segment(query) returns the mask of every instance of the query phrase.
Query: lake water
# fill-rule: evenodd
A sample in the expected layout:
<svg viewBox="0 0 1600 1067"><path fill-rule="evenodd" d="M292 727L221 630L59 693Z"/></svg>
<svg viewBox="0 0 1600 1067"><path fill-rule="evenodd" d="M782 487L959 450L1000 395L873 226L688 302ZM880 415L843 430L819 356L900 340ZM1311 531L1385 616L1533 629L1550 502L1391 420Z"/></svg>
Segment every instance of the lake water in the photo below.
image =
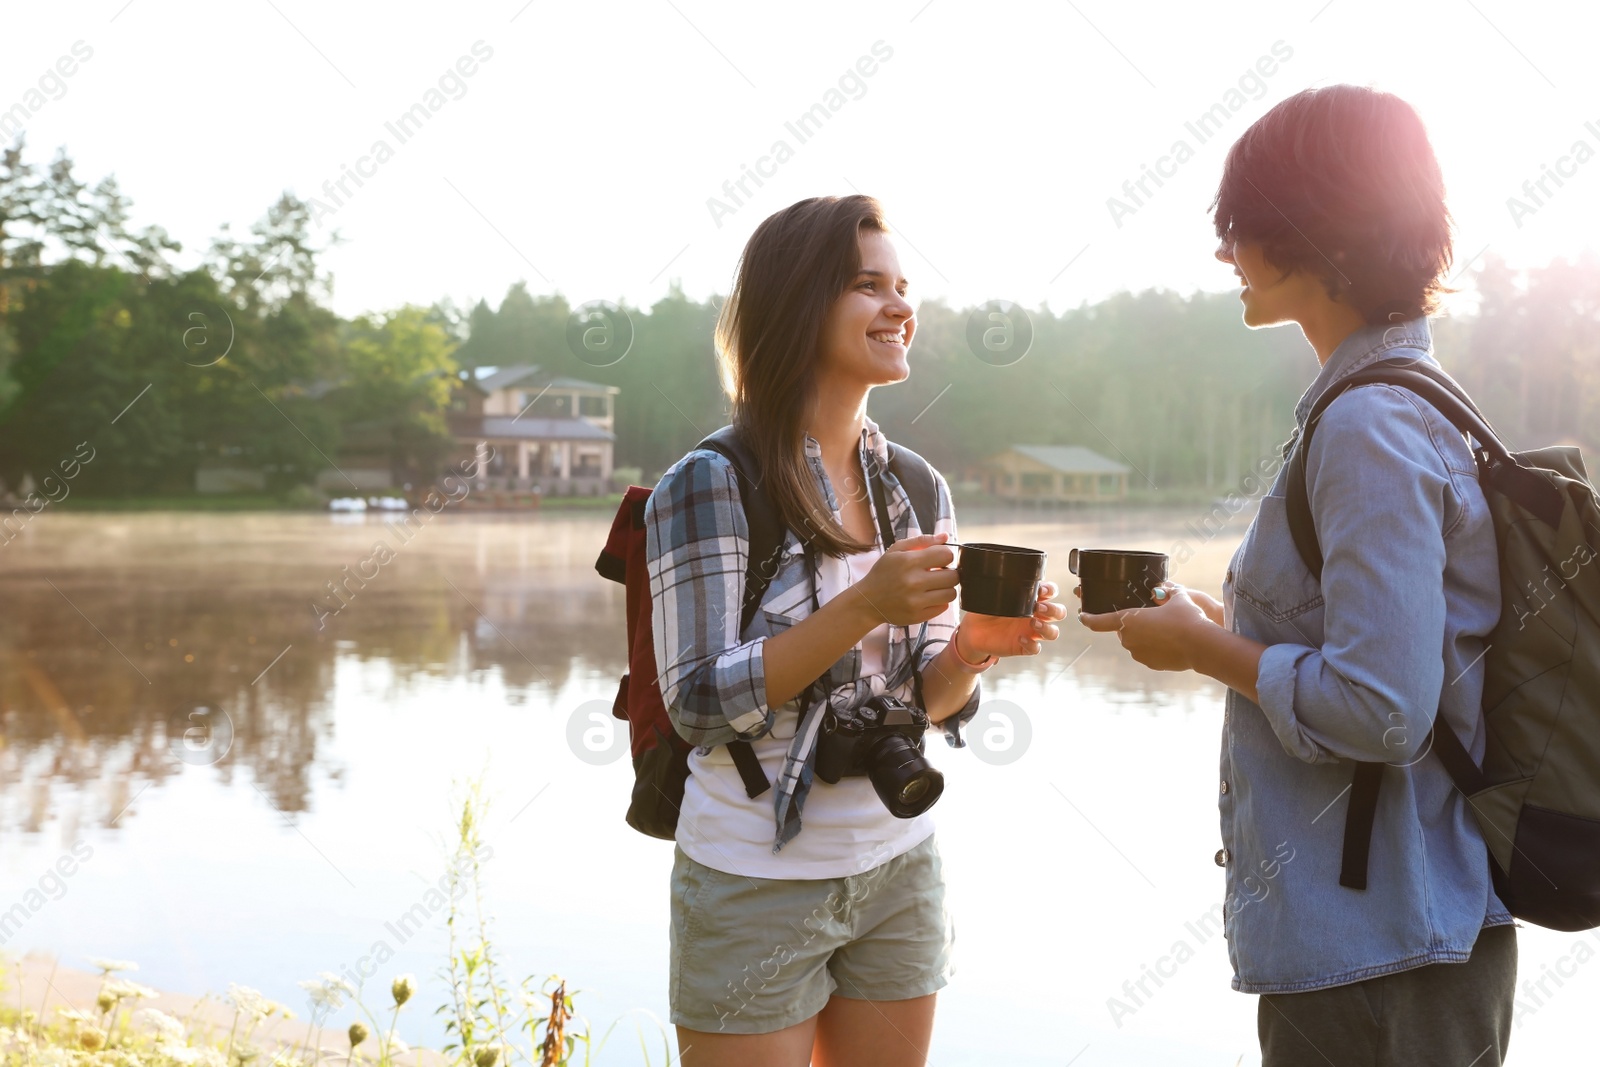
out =
<svg viewBox="0 0 1600 1067"><path fill-rule="evenodd" d="M624 737L599 734L623 664L622 592L591 569L609 519L596 513L526 517L443 516L406 539L375 516L43 514L0 551L6 605L0 615L0 907L14 918L5 951L50 950L77 968L91 955L137 960L144 983L189 994L245 983L308 1014L298 979L353 969L382 944L394 956L369 983L368 1002L385 1003L390 976L414 971L423 986L399 1027L406 1040L438 1042L445 936L441 914L421 930L395 927L443 874L455 784L483 771L492 804L484 831L494 941L516 976L563 974L595 1030L665 1020L669 844L640 837L621 821L631 780ZM1043 657L1004 663L985 677L986 709L973 738L987 756L929 746L949 785L936 811L957 932L957 974L940 999L932 1064L1255 1064L1254 998L1231 992L1224 942L1197 924L1221 897L1215 791L1222 687L1191 675L1152 674L1131 663L1115 641L1071 626ZM963 537L1033 544L1050 550L1052 575L1069 588L1065 552L1074 545L1193 550L1177 578L1214 592L1248 515L1208 537L1195 510L966 516ZM1586 1035L1600 968L1586 966L1597 939L1525 928L1520 935L1525 992L1511 1063L1561 1063ZM1108 1002L1165 955L1186 960L1131 1012L1114 1015ZM599 1064L641 1063L638 1041L625 1034L606 1047ZM49 883L47 873L74 845L90 854L65 881ZM326 584L377 572L340 602ZM185 746L184 732L206 726L209 747ZM47 878L44 906L19 903Z"/></svg>

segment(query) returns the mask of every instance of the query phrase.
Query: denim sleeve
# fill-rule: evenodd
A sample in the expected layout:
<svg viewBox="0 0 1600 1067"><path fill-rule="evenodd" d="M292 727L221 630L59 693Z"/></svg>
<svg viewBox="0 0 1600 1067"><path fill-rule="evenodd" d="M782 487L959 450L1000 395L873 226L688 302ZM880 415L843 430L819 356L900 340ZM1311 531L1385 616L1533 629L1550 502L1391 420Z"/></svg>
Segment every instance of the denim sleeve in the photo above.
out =
<svg viewBox="0 0 1600 1067"><path fill-rule="evenodd" d="M947 645L959 621L958 601L952 601L941 614L928 623L928 641L924 647L919 666L919 673L927 670L929 664ZM982 683L978 679L967 701L958 711L937 724L944 732L947 743L952 747L965 747L961 727L975 716L980 702ZM951 542L959 541L956 528L952 501L946 481L938 471L933 470L937 493L938 516L933 533L946 533Z"/></svg>
<svg viewBox="0 0 1600 1067"><path fill-rule="evenodd" d="M759 737L769 730L773 716L767 706L763 656L765 637L742 642L739 627L749 548L749 533L732 465L716 452L694 451L669 470L647 501L644 515L647 534L646 560L652 606L653 641L663 702L678 733L693 745L712 745Z"/></svg>
<svg viewBox="0 0 1600 1067"><path fill-rule="evenodd" d="M1309 499L1323 553L1323 642L1321 648L1289 643L1270 645L1260 660L1257 681L1259 704L1286 752L1310 763L1339 757L1365 761L1405 763L1420 754L1440 701L1444 670L1442 653L1446 619L1444 580L1447 523L1461 512L1444 455L1432 437L1418 401L1398 388L1380 385L1353 388L1327 407L1306 459Z"/></svg>

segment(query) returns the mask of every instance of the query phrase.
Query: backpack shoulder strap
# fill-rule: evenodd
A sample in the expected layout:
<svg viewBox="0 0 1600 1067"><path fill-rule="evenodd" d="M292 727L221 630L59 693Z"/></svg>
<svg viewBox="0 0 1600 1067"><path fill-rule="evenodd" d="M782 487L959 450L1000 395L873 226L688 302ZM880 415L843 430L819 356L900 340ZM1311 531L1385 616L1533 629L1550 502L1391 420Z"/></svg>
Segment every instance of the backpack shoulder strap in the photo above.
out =
<svg viewBox="0 0 1600 1067"><path fill-rule="evenodd" d="M703 439L696 448L714 451L727 458L734 470L749 533L748 555L740 624L740 635L748 627L760 605L776 568L771 565L784 542L785 528L759 476L759 463L733 426L726 426ZM754 800L771 786L749 742L735 739L725 745L740 775L748 797Z"/></svg>
<svg viewBox="0 0 1600 1067"><path fill-rule="evenodd" d="M932 466L917 453L901 445L888 443L888 467L907 492L919 529L925 533L932 533L939 514L937 489Z"/></svg>
<svg viewBox="0 0 1600 1067"><path fill-rule="evenodd" d="M1472 437L1483 450L1490 464L1518 466L1503 443L1458 384L1438 367L1410 359L1404 362L1381 361L1333 385L1316 401L1290 455L1285 492L1286 518L1299 555L1314 577L1321 579L1323 558L1311 511L1306 482L1306 466L1311 438L1325 410L1348 389L1367 384L1389 384L1409 389L1435 408L1460 431Z"/></svg>
<svg viewBox="0 0 1600 1067"><path fill-rule="evenodd" d="M1335 384L1316 400L1290 457L1285 501L1288 524L1298 552L1308 569L1320 581L1324 559L1311 511L1306 480L1306 465L1311 437L1323 413L1345 390L1367 384L1389 384L1409 389L1440 412L1459 431L1470 436L1480 447L1480 466L1487 471L1520 467L1463 389L1440 368L1418 360L1381 361ZM1385 764L1356 763L1346 815L1341 862L1340 885L1357 890L1366 889L1371 837ZM1463 789L1483 778L1453 730L1439 722L1430 733L1428 749L1436 749L1454 781Z"/></svg>
<svg viewBox="0 0 1600 1067"><path fill-rule="evenodd" d="M892 442L888 444L888 468L907 493L918 528L925 534L933 532L939 515L937 486L932 466L922 456L910 449ZM873 478L874 492L879 496L880 523L886 531L891 530L886 501L882 500L881 480ZM920 706L924 703L922 673L915 670L912 674L915 702ZM884 542L887 546L892 540L892 534L886 532Z"/></svg>
<svg viewBox="0 0 1600 1067"><path fill-rule="evenodd" d="M784 544L786 529L759 475L759 462L733 426L725 426L704 439L697 447L717 452L729 460L735 472L749 535L749 543L744 597L742 602L740 632L748 627L760 605L774 573L773 559Z"/></svg>

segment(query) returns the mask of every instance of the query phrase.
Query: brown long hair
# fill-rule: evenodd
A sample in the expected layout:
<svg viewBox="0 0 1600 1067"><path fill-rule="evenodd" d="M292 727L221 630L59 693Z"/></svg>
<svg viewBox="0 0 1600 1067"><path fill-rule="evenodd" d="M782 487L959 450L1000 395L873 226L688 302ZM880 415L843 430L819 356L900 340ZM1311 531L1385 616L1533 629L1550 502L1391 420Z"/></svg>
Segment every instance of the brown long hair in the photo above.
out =
<svg viewBox="0 0 1600 1067"><path fill-rule="evenodd" d="M785 525L815 549L836 556L868 550L837 523L804 457L805 425L815 400L820 337L827 313L861 269L858 235L862 229L889 233L877 200L863 195L804 199L768 217L757 227L744 248L733 287L721 311L716 328L716 344L723 385L732 402L733 422L757 457L764 486Z"/></svg>

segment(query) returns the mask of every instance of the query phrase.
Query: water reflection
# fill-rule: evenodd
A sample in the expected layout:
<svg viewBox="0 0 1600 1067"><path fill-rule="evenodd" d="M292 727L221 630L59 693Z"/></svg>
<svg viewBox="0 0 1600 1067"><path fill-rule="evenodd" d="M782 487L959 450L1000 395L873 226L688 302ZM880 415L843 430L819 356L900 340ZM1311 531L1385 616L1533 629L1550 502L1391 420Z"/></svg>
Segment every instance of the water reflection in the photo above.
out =
<svg viewBox="0 0 1600 1067"><path fill-rule="evenodd" d="M493 880L498 939L511 959L582 982L587 1012L601 1027L634 1008L665 1014L667 846L637 836L621 820L630 781L626 760L597 766L567 750L568 717L587 700L609 700L623 664L622 592L591 569L609 522L599 514L523 518L443 517L409 538L374 520L337 524L325 516L98 516L50 513L0 550L8 609L0 615L0 907L3 911L81 838L95 858L45 908L10 912L4 948L56 950L68 966L93 954L138 960L150 985L197 993L240 981L301 1009L300 979L359 960L441 872L437 842L455 779L476 773L494 753ZM1033 742L1014 763L932 750L951 787L937 814L954 913L960 916L961 975L942 995L933 1062L1056 1064L1091 1043L1084 1064L1252 1064L1254 1002L1231 992L1223 943L1206 941L1181 979L1124 1027L1105 1004L1217 901L1215 776L1222 688L1195 675L1151 673L1132 663L1111 635L1092 635L1071 623L1043 657L1006 663L985 678L986 695L1024 708ZM1045 547L1061 584L1070 547L1174 548L1194 553L1175 576L1214 593L1248 515L1205 537L1193 532L1201 510L963 515L962 537ZM1585 972L1516 1039L1527 1063L1566 1062L1555 1049L1576 1047L1600 978ZM1531 975L1593 955L1572 936L1528 928L1518 932L1524 970ZM448 941L441 923L400 945L386 972L434 976ZM443 1043L437 1015L417 1014L406 1041ZM419 1003L440 1004L446 993L425 976ZM637 1064L620 1041L600 1064ZM223 713L234 731L223 755L216 722ZM382 542L393 558L362 567Z"/></svg>
<svg viewBox="0 0 1600 1067"><path fill-rule="evenodd" d="M330 698L337 656L384 662L392 669L392 686L408 688L420 677L469 680L494 674L509 703L531 708L575 684L590 698L606 698L625 663L621 588L598 578L590 565L606 533L605 516L446 517L410 531L375 517L354 523L313 515L68 515L33 525L0 555L12 609L0 617L0 653L9 667L0 679L5 744L0 761L6 796L0 833L37 833L53 814L72 832L79 821L111 827L140 786L179 774L187 763L211 763L225 784L244 770L282 812L308 810L311 772L335 724ZM1014 671L1044 684L1072 670L1079 683L1142 712L1184 704L1202 682L1190 676L1152 674L1070 625L1055 648ZM1065 552L1078 543L1167 548L1183 515L1032 515L1026 520L969 518L965 535L1040 545L1051 552L1053 576L1070 590ZM1190 565L1188 579L1204 586L1227 553L1220 547ZM52 812L53 782L76 786L77 808Z"/></svg>

